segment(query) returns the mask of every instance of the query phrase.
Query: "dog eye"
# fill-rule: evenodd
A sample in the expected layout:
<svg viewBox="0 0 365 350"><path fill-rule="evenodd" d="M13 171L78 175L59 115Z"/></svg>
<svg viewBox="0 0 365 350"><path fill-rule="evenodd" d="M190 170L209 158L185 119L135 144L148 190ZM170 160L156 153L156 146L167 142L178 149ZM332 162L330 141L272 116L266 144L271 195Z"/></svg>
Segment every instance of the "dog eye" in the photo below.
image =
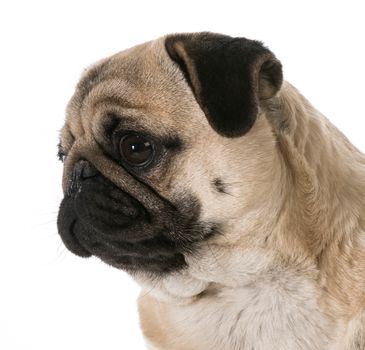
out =
<svg viewBox="0 0 365 350"><path fill-rule="evenodd" d="M123 136L120 141L120 152L122 159L126 161L129 165L139 167L145 166L150 163L153 158L154 154L154 148L152 142L143 136L136 134L129 134Z"/></svg>

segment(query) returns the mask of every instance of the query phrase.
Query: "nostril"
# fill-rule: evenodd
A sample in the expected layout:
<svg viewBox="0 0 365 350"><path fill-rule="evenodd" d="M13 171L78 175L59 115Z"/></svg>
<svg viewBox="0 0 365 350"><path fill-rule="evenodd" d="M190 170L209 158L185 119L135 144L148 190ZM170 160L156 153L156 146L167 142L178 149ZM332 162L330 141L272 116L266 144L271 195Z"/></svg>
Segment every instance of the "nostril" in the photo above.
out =
<svg viewBox="0 0 365 350"><path fill-rule="evenodd" d="M89 162L84 160L82 160L78 162L82 162L81 167L82 167L81 171L81 175L82 179L85 179L93 177L99 174L98 170Z"/></svg>
<svg viewBox="0 0 365 350"><path fill-rule="evenodd" d="M68 194L71 196L76 194L79 190L81 188L81 184L83 180L96 176L99 174L98 170L89 162L85 160L79 160L75 165L72 174L71 182L68 190Z"/></svg>

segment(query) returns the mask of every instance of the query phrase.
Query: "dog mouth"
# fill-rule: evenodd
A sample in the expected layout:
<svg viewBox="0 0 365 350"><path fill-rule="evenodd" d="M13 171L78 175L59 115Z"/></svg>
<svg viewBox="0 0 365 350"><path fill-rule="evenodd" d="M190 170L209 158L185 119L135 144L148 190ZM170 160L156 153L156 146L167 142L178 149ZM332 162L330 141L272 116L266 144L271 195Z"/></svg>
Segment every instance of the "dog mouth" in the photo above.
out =
<svg viewBox="0 0 365 350"><path fill-rule="evenodd" d="M59 225L59 231L62 239L66 247L73 253L81 257L86 257L95 256L111 266L131 272L140 271L155 273L167 273L178 270L186 266L185 258L181 248L162 234L157 235L151 238L135 242L121 241L117 239L106 239L99 234L98 231L88 225L83 224L79 218L75 218L70 224L69 228ZM66 205L67 200L63 200L62 205Z"/></svg>
<svg viewBox="0 0 365 350"><path fill-rule="evenodd" d="M82 185L73 193L67 193L61 203L57 223L59 233L66 247L73 253L82 257L96 256L111 266L131 272L142 271L160 275L182 269L187 266L184 255L192 252L195 243L208 238L214 231L211 225L203 225L198 223L198 207L195 200L190 198L190 206L185 203L182 207L191 209L189 213L180 211L174 206L167 204L166 210L156 218L139 202L133 197L116 186L109 180L100 174L83 180Z"/></svg>
<svg viewBox="0 0 365 350"><path fill-rule="evenodd" d="M83 246L80 241L77 237L75 230L75 227L78 221L79 220L75 219L71 222L71 224L68 230L62 232L61 236L66 247L72 252L76 255L80 256L81 257L89 257L93 254Z"/></svg>

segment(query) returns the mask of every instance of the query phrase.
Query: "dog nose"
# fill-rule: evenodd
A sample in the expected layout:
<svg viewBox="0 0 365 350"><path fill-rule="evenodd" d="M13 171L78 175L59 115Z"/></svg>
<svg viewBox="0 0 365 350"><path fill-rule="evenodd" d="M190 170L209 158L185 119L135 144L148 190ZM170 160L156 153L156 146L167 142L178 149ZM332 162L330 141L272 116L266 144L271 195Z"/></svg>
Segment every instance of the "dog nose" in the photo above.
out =
<svg viewBox="0 0 365 350"><path fill-rule="evenodd" d="M99 173L97 169L89 162L85 160L79 160L74 166L71 178L71 182L70 184L67 192L69 196L74 196L81 188L82 182L87 179L97 176Z"/></svg>

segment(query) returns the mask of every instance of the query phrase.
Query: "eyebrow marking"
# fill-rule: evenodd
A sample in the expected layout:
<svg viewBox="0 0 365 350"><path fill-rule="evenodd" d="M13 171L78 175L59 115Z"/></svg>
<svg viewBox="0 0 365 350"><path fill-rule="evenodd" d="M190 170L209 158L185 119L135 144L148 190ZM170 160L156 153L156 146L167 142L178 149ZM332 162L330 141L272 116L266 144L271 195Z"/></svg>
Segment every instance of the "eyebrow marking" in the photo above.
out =
<svg viewBox="0 0 365 350"><path fill-rule="evenodd" d="M166 148L172 150L177 150L175 151L182 150L183 146L183 143L181 139L177 136L170 135L166 137L162 137L163 143Z"/></svg>
<svg viewBox="0 0 365 350"><path fill-rule="evenodd" d="M104 133L107 138L111 138L113 134L119 125L121 121L121 118L119 117L114 113L107 113L105 122L103 123Z"/></svg>
<svg viewBox="0 0 365 350"><path fill-rule="evenodd" d="M129 132L140 134L157 142L161 145L167 150L173 153L178 152L183 150L186 146L181 138L177 135L173 133L162 133L160 134L148 129L141 123L137 120L126 115L120 115L119 113L110 111L105 113L103 120L101 123L102 132L103 136L105 142L110 142L115 143L117 138L122 134Z"/></svg>

